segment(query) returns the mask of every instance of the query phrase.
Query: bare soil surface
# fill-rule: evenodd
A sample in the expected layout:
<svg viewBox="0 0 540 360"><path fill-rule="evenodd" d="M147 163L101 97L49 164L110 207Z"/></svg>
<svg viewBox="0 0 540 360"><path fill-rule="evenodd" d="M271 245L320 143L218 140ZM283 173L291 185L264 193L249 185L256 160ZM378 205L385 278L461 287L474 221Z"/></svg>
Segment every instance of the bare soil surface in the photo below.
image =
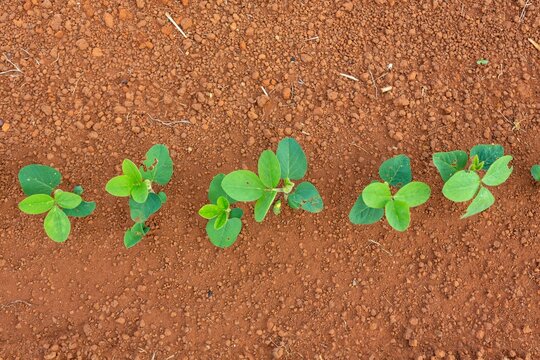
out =
<svg viewBox="0 0 540 360"><path fill-rule="evenodd" d="M526 5L524 0L430 1L364 0L353 1L129 0L4 0L0 9L0 350L0 359L373 359L540 359L540 187L534 184L528 170L540 160L540 52L528 39L540 42L540 4ZM205 235L205 221L195 214L205 202L208 184L215 173L256 166L257 156L285 136L294 136L307 151L310 169L306 178L317 185L325 201L325 212L313 215L287 210L258 225L248 213L238 242L227 251L213 247ZM460 221L465 205L451 203L441 195L442 182L430 160L433 152L469 148L477 143L501 143L514 158L515 171L509 182L495 190L496 204L483 215ZM362 188L376 177L380 162L401 152L412 157L414 178L432 184L434 195L427 205L412 210L412 227L405 233L393 232L385 222L363 227L350 225L347 215ZM123 248L123 231L131 225L126 200L111 197L103 190L107 180L119 172L123 157L139 161L154 143L168 144L175 162L174 178L166 189L170 201L152 218L150 235L130 251ZM42 217L21 214L16 205L24 197L16 179L19 168L33 162L57 167L64 176L63 189L82 183L88 199L97 201L98 208L90 218L74 220L70 239L61 245L50 241L42 230ZM164 16L169 11L188 35L185 39ZM478 59L488 59L488 65L477 65Z"/></svg>

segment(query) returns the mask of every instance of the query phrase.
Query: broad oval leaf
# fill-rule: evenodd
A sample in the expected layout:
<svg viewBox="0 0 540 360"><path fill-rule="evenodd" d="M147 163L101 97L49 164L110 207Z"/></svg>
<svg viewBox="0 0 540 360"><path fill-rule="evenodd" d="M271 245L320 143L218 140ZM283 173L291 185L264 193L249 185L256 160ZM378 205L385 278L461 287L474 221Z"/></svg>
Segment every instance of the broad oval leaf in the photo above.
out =
<svg viewBox="0 0 540 360"><path fill-rule="evenodd" d="M410 160L407 156L402 154L391 158L383 162L379 169L379 174L381 178L386 182L392 186L400 188L401 187L412 181L412 173L410 164ZM365 197L363 201L366 201Z"/></svg>
<svg viewBox="0 0 540 360"><path fill-rule="evenodd" d="M427 201L430 197L431 191L430 187L426 183L414 181L409 183L400 189L398 191L394 196L394 199L407 203L409 207L415 207L421 205Z"/></svg>
<svg viewBox="0 0 540 360"><path fill-rule="evenodd" d="M363 200L367 206L375 209L384 208L387 202L391 200L392 196L389 185L385 183L378 182L374 182L369 185L363 190L362 195Z"/></svg>
<svg viewBox="0 0 540 360"><path fill-rule="evenodd" d="M433 158L433 162L440 174L444 182L448 181L448 179L458 171L465 169L468 161L468 156L466 152L459 150L454 151L434 153Z"/></svg>
<svg viewBox="0 0 540 360"><path fill-rule="evenodd" d="M513 167L508 167L509 162L514 158L510 155L506 155L498 159L491 165L482 179L482 181L485 185L492 186L497 186L503 183L509 178L513 171Z"/></svg>
<svg viewBox="0 0 540 360"><path fill-rule="evenodd" d="M84 191L83 187L79 185L78 185L74 187L73 192L74 193L78 195L82 195Z"/></svg>
<svg viewBox="0 0 540 360"><path fill-rule="evenodd" d="M212 219L216 217L221 213L224 211L217 206L218 205L210 204L209 204L202 206L198 213L200 216L206 219Z"/></svg>
<svg viewBox="0 0 540 360"><path fill-rule="evenodd" d="M90 202L82 201L78 206L72 209L63 209L64 213L69 216L78 217L82 218L83 217L89 216L94 211L96 207L96 203L94 202Z"/></svg>
<svg viewBox="0 0 540 360"><path fill-rule="evenodd" d="M148 197L149 193L148 187L147 187L146 183L143 182L138 184L134 185L131 191L131 196L133 200L139 203L144 203Z"/></svg>
<svg viewBox="0 0 540 360"><path fill-rule="evenodd" d="M405 202L397 200L392 200L386 203L385 210L385 214L388 222L391 227L398 231L405 231L409 227L410 223L410 208Z"/></svg>
<svg viewBox="0 0 540 360"><path fill-rule="evenodd" d="M218 230L225 226L228 221L228 212L224 212L223 210L216 218L214 223L214 227L217 231Z"/></svg>
<svg viewBox="0 0 540 360"><path fill-rule="evenodd" d="M490 167L496 160L504 155L504 147L500 145L480 144L473 147L470 152L470 157L472 158L477 155L480 162L484 162L483 170L488 170Z"/></svg>
<svg viewBox="0 0 540 360"><path fill-rule="evenodd" d="M466 212L461 218L463 219L477 214L484 211L493 205L495 201L495 199L491 192L485 187L481 187L480 190L474 199L468 207Z"/></svg>
<svg viewBox="0 0 540 360"><path fill-rule="evenodd" d="M128 176L132 180L134 184L142 182L142 175L139 170L137 166L131 160L127 159L125 159L122 164L122 171L124 175Z"/></svg>
<svg viewBox="0 0 540 360"><path fill-rule="evenodd" d="M243 201L245 202L254 201L260 198L264 193L266 188L257 175L249 170L239 170L229 173L231 174L226 175L221 184L227 194L238 201Z"/></svg>
<svg viewBox="0 0 540 360"><path fill-rule="evenodd" d="M300 208L311 213L317 213L323 210L324 205L323 200L315 186L309 182L303 182L295 187L293 192L288 196L288 203L291 208L295 209Z"/></svg>
<svg viewBox="0 0 540 360"><path fill-rule="evenodd" d="M143 203L139 203L135 201L131 198L129 200L130 213L131 219L135 222L142 222L146 221L149 217L160 209L162 204L161 200L157 194L153 193L149 193L147 200Z"/></svg>
<svg viewBox="0 0 540 360"><path fill-rule="evenodd" d="M80 205L82 201L82 200L81 196L74 193L61 191L57 191L54 196L56 204L62 208L67 209L73 209Z"/></svg>
<svg viewBox="0 0 540 360"><path fill-rule="evenodd" d="M353 224L357 224L367 225L372 224L380 220L384 215L384 209L382 208L377 209L368 207L363 200L361 193L353 206L349 214L349 219Z"/></svg>
<svg viewBox="0 0 540 360"><path fill-rule="evenodd" d="M55 202L53 198L49 195L45 194L35 194L26 198L19 203L18 206L21 211L27 214L40 214L44 213L48 211L53 207Z"/></svg>
<svg viewBox="0 0 540 360"><path fill-rule="evenodd" d="M58 242L62 242L66 241L70 233L71 227L70 221L65 213L58 207L54 206L49 212L45 218L44 223L44 228L46 233L53 241Z"/></svg>
<svg viewBox="0 0 540 360"><path fill-rule="evenodd" d="M130 248L140 242L149 231L151 229L143 223L137 223L130 229L126 230L124 237L124 244L126 248Z"/></svg>
<svg viewBox="0 0 540 360"><path fill-rule="evenodd" d="M456 202L463 202L471 200L477 192L480 186L480 178L478 174L474 171L470 171L462 170L453 175L444 185L442 191L444 196L449 199Z"/></svg>
<svg viewBox="0 0 540 360"><path fill-rule="evenodd" d="M173 171L173 162L169 154L168 148L162 144L159 144L152 146L146 154L146 158L143 162L145 168L140 168L143 178L153 181L161 185L166 185L172 177Z"/></svg>
<svg viewBox="0 0 540 360"><path fill-rule="evenodd" d="M258 175L262 183L268 188L275 188L279 183L281 176L281 168L280 163L277 157L272 150L266 150L261 153L258 162Z"/></svg>
<svg viewBox="0 0 540 360"><path fill-rule="evenodd" d="M215 229L214 226L215 218L209 221L206 226L206 231L209 237L212 244L218 247L223 248L227 248L231 246L236 240L241 231L242 227L242 223L240 219L236 218L230 218L227 222L223 227L219 229Z"/></svg>
<svg viewBox="0 0 540 360"><path fill-rule="evenodd" d="M222 187L222 182L226 175L221 173L215 176L212 180L209 187L208 194L209 201L213 204L217 204L217 199L222 196L228 200L230 204L235 204L236 200L229 196Z"/></svg>
<svg viewBox="0 0 540 360"><path fill-rule="evenodd" d="M276 191L265 191L262 197L259 198L256 203L254 212L255 214L255 220L258 222L262 222L266 216L274 201L276 197L277 193Z"/></svg>
<svg viewBox="0 0 540 360"><path fill-rule="evenodd" d="M531 174L533 178L537 181L540 181L540 165L533 165L531 169Z"/></svg>
<svg viewBox="0 0 540 360"><path fill-rule="evenodd" d="M225 210L229 209L230 204L226 197L221 196L221 197L218 198L216 204L220 209Z"/></svg>
<svg viewBox="0 0 540 360"><path fill-rule="evenodd" d="M166 203L167 199L167 195L162 191L157 194L160 199L162 203L162 204Z"/></svg>
<svg viewBox="0 0 540 360"><path fill-rule="evenodd" d="M238 219L242 218L244 212L243 211L241 208L233 208L235 209L231 209L230 216L230 218L238 218Z"/></svg>
<svg viewBox="0 0 540 360"><path fill-rule="evenodd" d="M280 164L281 170L281 178L286 179L297 180L303 178L307 171L307 158L301 146L295 139L289 137L283 139L279 142L276 154Z"/></svg>
<svg viewBox="0 0 540 360"><path fill-rule="evenodd" d="M125 197L130 196L132 188L134 185L133 181L128 176L124 175L120 175L112 178L107 183L105 188L108 193L114 196L121 197Z"/></svg>
<svg viewBox="0 0 540 360"><path fill-rule="evenodd" d="M19 171L18 178L23 191L26 195L43 194L50 195L55 188L60 184L62 178L60 173L55 169L48 166L36 164L32 164L24 167Z"/></svg>

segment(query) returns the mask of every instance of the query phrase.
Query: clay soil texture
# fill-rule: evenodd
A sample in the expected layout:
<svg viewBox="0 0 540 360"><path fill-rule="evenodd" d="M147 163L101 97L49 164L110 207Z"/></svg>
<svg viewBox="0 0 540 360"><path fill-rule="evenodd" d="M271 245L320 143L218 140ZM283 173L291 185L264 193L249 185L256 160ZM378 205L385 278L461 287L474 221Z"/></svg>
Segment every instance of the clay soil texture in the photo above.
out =
<svg viewBox="0 0 540 360"><path fill-rule="evenodd" d="M540 188L529 175L530 166L540 162L540 51L528 39L540 42L540 3L511 0L448 1L234 0L2 0L0 14L0 359L21 359L540 359ZM255 169L258 155L287 135L298 139L307 153L310 168L306 178L317 186L325 202L325 211L314 215L285 209L279 217L272 215L261 224L255 222L247 205L243 233L229 250L213 247L205 233L205 222L196 212L207 200L207 189L212 176L241 168ZM467 150L477 143L500 143L513 158L514 173L508 182L494 190L497 202L487 213L460 221L465 205L448 202L441 194L442 182L430 160L436 151ZM401 153L411 156L414 178L432 184L433 196L427 204L412 211L412 227L405 233L395 232L383 221L371 226L352 226L347 216L360 191L376 177L379 164L385 159ZM124 249L123 232L132 225L126 200L113 197L104 192L105 182L118 173L124 157L139 162L152 144L166 143L176 164L173 179L165 189L170 200L151 220L151 233L133 249ZM70 239L61 245L47 239L42 227L43 217L23 215L16 205L24 197L17 180L18 169L30 163L41 163L61 170L65 190L82 183L86 199L98 202L92 217L74 220ZM188 37L184 37L164 15L169 12Z"/></svg>

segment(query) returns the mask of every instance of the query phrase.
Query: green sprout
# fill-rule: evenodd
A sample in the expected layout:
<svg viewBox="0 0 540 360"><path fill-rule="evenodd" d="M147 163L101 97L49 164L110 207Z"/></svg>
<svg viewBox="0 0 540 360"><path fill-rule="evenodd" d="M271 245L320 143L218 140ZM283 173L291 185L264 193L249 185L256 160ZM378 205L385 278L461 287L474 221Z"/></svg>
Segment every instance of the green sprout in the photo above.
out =
<svg viewBox="0 0 540 360"><path fill-rule="evenodd" d="M114 177L108 181L105 188L107 192L114 196L121 197L129 197L130 216L135 223L133 227L125 232L124 239L124 244L126 248L130 248L137 244L149 232L150 228L145 225L146 220L153 214L157 212L166 201L167 197L163 191L156 194L153 188L153 183L163 186L167 184L172 177L173 171L173 162L165 145L158 144L151 147L146 154L146 158L142 166L138 168L131 160L125 159L122 164L122 175Z"/></svg>
<svg viewBox="0 0 540 360"><path fill-rule="evenodd" d="M55 188L60 185L62 178L61 174L55 169L48 166L36 164L32 164L24 167L19 171L18 178L24 193L27 197L18 204L19 209L26 214L40 214L47 213L44 222L44 228L47 236L56 242L65 242L69 236L71 229L71 224L68 216L77 217L85 217L89 215L94 211L96 206L95 202L87 202L82 200L83 187L76 185L72 192L64 191Z"/></svg>
<svg viewBox="0 0 540 360"><path fill-rule="evenodd" d="M490 62L486 59L482 59L484 58L477 60L477 65L486 65Z"/></svg>
<svg viewBox="0 0 540 360"><path fill-rule="evenodd" d="M293 180L301 180L307 172L307 158L299 143L292 138L284 138L279 142L276 154L270 150L263 151L258 160L258 174L248 170L239 170L226 174L219 174L214 177L209 187L208 196L210 204L204 205L199 211L199 215L208 220L206 230L211 242L216 246L223 248L230 247L236 240L242 229L242 223L241 218L244 212L239 208L230 208L237 202L255 202L254 214L256 222L262 222L271 208L274 214L279 215L282 210L282 202L286 202L292 209L302 209L311 213L317 213L323 210L323 201L315 186L309 182L302 182L296 186ZM283 196L282 200L277 198Z"/></svg>
<svg viewBox="0 0 540 360"><path fill-rule="evenodd" d="M349 218L352 223L366 225L372 224L382 219L385 215L388 222L391 227L398 231L404 231L410 226L410 208L422 205L430 198L431 190L429 186L422 182L412 181L412 173L410 163L410 159L404 155L399 155L383 162L379 169L379 175L385 182L373 182L365 187L350 211ZM396 193L392 195L391 186L398 189Z"/></svg>
<svg viewBox="0 0 540 360"><path fill-rule="evenodd" d="M513 157L509 155L504 156L504 148L500 145L482 145L475 145L470 152L470 164L467 170L466 167L469 162L469 158L466 152L460 150L448 152L435 153L433 156L433 161L442 178L445 183L442 190L445 197L455 202L465 202L475 198L468 207L465 214L460 217L463 219L482 212L486 210L494 204L495 200L494 196L486 186L497 186L503 184L511 175L513 168L508 166ZM479 175L485 172L482 178Z"/></svg>
<svg viewBox="0 0 540 360"><path fill-rule="evenodd" d="M531 169L531 174L535 181L540 181L540 165L534 165Z"/></svg>

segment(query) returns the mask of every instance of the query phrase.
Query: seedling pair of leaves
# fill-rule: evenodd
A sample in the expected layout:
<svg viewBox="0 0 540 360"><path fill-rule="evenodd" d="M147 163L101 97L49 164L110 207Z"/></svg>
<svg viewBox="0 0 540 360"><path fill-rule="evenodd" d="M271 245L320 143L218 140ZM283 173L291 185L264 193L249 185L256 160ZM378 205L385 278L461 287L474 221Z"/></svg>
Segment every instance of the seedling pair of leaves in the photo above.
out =
<svg viewBox="0 0 540 360"><path fill-rule="evenodd" d="M122 175L117 176L108 181L106 185L106 191L114 196L121 197L129 197L130 216L135 223L133 227L125 232L124 239L124 244L128 249L140 242L150 229L145 223L151 215L157 212L166 201L167 198L165 192L156 193L153 188L154 183L162 186L167 184L172 177L173 171L173 162L165 145L159 144L151 147L146 154L146 158L143 162L143 166L137 167L130 159L125 159L122 164Z"/></svg>
<svg viewBox="0 0 540 360"><path fill-rule="evenodd" d="M292 209L302 209L308 212L317 213L323 210L323 201L316 187L311 182L302 182L296 186L293 181L302 179L307 171L307 158L299 143L294 138L284 138L279 142L276 154L271 150L264 150L258 159L258 174L248 170L239 170L226 174L219 174L212 180L209 190L209 196L210 204L205 205L198 211L201 217L210 220L205 228L211 241L216 247L227 248L233 244L241 231L242 223L240 219L243 213L241 209L230 207L237 202L255 202L254 214L256 222L262 222L272 207L275 215L280 215L283 201L287 203ZM284 199L278 199L281 195Z"/></svg>
<svg viewBox="0 0 540 360"><path fill-rule="evenodd" d="M534 165L531 169L531 174L535 181L539 181L540 183L540 165Z"/></svg>
<svg viewBox="0 0 540 360"><path fill-rule="evenodd" d="M502 184L509 178L513 171L513 168L508 166L513 157L509 155L504 156L504 148L500 145L489 145L481 144L473 147L470 152L470 165L469 162L469 157L466 152L460 150L448 152L441 152L433 155L433 161L445 183L442 190L445 197L455 202L464 202L472 200L467 209L465 214L460 217L463 219L477 214L486 210L495 203L495 199L492 193L486 186L494 187Z"/></svg>
<svg viewBox="0 0 540 360"><path fill-rule="evenodd" d="M71 223L68 216L77 217L85 217L89 215L94 211L96 206L95 202L87 202L82 199L83 188L76 185L72 192L64 191L56 188L60 185L62 178L61 174L55 169L48 166L36 164L32 164L24 167L19 171L18 178L23 191L28 197L21 201L18 206L21 211L28 214L40 214L47 213L44 222L44 228L47 236L56 242L65 242L69 236L71 229Z"/></svg>
<svg viewBox="0 0 540 360"><path fill-rule="evenodd" d="M428 200L431 194L431 190L429 186L422 182L412 181L412 173L410 163L410 159L404 155L399 155L383 162L379 169L379 175L384 182L378 182L376 181L365 187L350 211L349 218L352 223L366 225L372 224L380 220L385 216L390 226L398 231L404 231L410 226L410 209L423 204ZM391 187L398 189L396 193L392 195Z"/></svg>

